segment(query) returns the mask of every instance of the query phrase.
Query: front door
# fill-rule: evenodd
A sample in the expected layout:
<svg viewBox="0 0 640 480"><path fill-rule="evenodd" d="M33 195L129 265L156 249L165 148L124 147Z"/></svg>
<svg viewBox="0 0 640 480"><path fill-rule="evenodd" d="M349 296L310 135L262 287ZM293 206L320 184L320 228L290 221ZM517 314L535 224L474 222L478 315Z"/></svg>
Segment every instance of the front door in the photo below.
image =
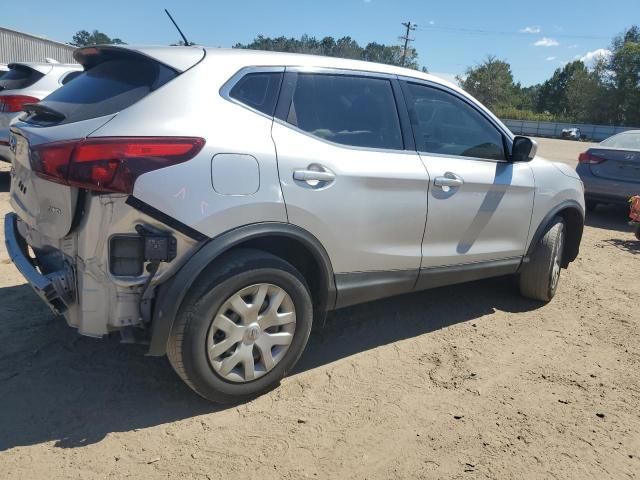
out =
<svg viewBox="0 0 640 480"><path fill-rule="evenodd" d="M469 100L456 93L425 84L407 82L403 85L409 106L418 151L430 176L427 223L422 249L422 269L437 267L489 263L496 261L511 260L517 261L525 252L534 200L534 176L528 163L512 163L508 161L509 140L488 117Z"/></svg>

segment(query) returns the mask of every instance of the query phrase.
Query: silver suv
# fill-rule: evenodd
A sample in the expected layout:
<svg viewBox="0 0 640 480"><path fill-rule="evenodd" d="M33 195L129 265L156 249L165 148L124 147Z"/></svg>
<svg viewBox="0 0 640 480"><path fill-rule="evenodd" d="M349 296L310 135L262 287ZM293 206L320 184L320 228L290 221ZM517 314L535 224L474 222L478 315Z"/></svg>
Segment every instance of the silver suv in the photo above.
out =
<svg viewBox="0 0 640 480"><path fill-rule="evenodd" d="M305 348L313 323L320 324L328 311L371 300L456 283L504 275L518 276L523 295L545 302L554 296L561 270L577 257L583 228L584 206L582 185L573 169L537 158L535 142L515 136L483 106L455 86L419 72L384 65L311 56L195 47L145 48L103 46L80 49L75 53L85 72L26 112L11 128L11 148L14 156L11 185L12 212L5 219L5 237L10 257L41 298L82 334L99 337L119 330L125 340L148 341L150 355L167 355L179 376L200 395L217 402L248 399L273 387L296 363Z"/></svg>
<svg viewBox="0 0 640 480"><path fill-rule="evenodd" d="M0 67L0 161L10 161L9 140L9 126L12 120L20 115L25 105L36 103L74 78L82 72L82 66L77 64L43 63L13 63L8 65L6 73Z"/></svg>

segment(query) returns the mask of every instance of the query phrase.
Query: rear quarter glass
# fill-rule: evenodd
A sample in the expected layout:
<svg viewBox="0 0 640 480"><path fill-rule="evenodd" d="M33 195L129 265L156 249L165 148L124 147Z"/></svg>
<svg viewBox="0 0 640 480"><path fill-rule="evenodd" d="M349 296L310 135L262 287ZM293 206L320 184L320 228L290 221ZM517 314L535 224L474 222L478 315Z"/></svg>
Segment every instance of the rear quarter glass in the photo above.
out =
<svg viewBox="0 0 640 480"><path fill-rule="evenodd" d="M61 113L65 118L55 124L71 123L116 113L130 106L177 76L176 71L158 62L140 57L126 57L109 59L97 64L79 75L44 99L40 104ZM24 119L29 123L51 125L51 118L39 118L37 112Z"/></svg>

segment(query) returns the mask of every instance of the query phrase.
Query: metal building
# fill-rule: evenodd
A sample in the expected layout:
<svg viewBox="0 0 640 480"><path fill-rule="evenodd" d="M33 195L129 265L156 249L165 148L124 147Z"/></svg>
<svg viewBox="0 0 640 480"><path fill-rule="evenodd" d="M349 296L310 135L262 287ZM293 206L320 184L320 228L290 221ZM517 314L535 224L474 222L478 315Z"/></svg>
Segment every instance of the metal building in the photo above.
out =
<svg viewBox="0 0 640 480"><path fill-rule="evenodd" d="M55 60L61 63L76 63L72 55L75 47L59 42L54 41L36 36L0 27L0 64L7 64L13 62L44 62L48 58Z"/></svg>

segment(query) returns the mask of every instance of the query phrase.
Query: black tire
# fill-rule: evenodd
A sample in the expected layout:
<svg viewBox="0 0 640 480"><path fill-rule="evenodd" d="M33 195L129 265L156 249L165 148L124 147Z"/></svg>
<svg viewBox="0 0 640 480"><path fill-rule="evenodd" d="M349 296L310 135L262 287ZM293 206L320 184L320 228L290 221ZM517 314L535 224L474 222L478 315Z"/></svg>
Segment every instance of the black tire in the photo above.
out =
<svg viewBox="0 0 640 480"><path fill-rule="evenodd" d="M195 283L179 309L168 341L167 356L174 369L187 385L204 398L214 402L227 403L244 402L276 387L284 376L295 366L306 346L313 322L313 304L305 279L292 265L280 258L260 250L242 249L230 253L210 266ZM295 306L295 329L291 343L281 360L269 371L259 378L241 383L229 381L215 371L208 358L207 349L208 334L216 313L225 301L244 288L259 283L273 284L286 291Z"/></svg>
<svg viewBox="0 0 640 480"><path fill-rule="evenodd" d="M565 229L564 220L560 217L555 217L544 234L535 247L528 263L524 265L520 274L520 290L522 295L528 298L545 302L549 302L555 295L559 281L563 253Z"/></svg>
<svg viewBox="0 0 640 480"><path fill-rule="evenodd" d="M591 200L586 200L585 203L586 208L587 212L593 212L599 204L597 201Z"/></svg>

